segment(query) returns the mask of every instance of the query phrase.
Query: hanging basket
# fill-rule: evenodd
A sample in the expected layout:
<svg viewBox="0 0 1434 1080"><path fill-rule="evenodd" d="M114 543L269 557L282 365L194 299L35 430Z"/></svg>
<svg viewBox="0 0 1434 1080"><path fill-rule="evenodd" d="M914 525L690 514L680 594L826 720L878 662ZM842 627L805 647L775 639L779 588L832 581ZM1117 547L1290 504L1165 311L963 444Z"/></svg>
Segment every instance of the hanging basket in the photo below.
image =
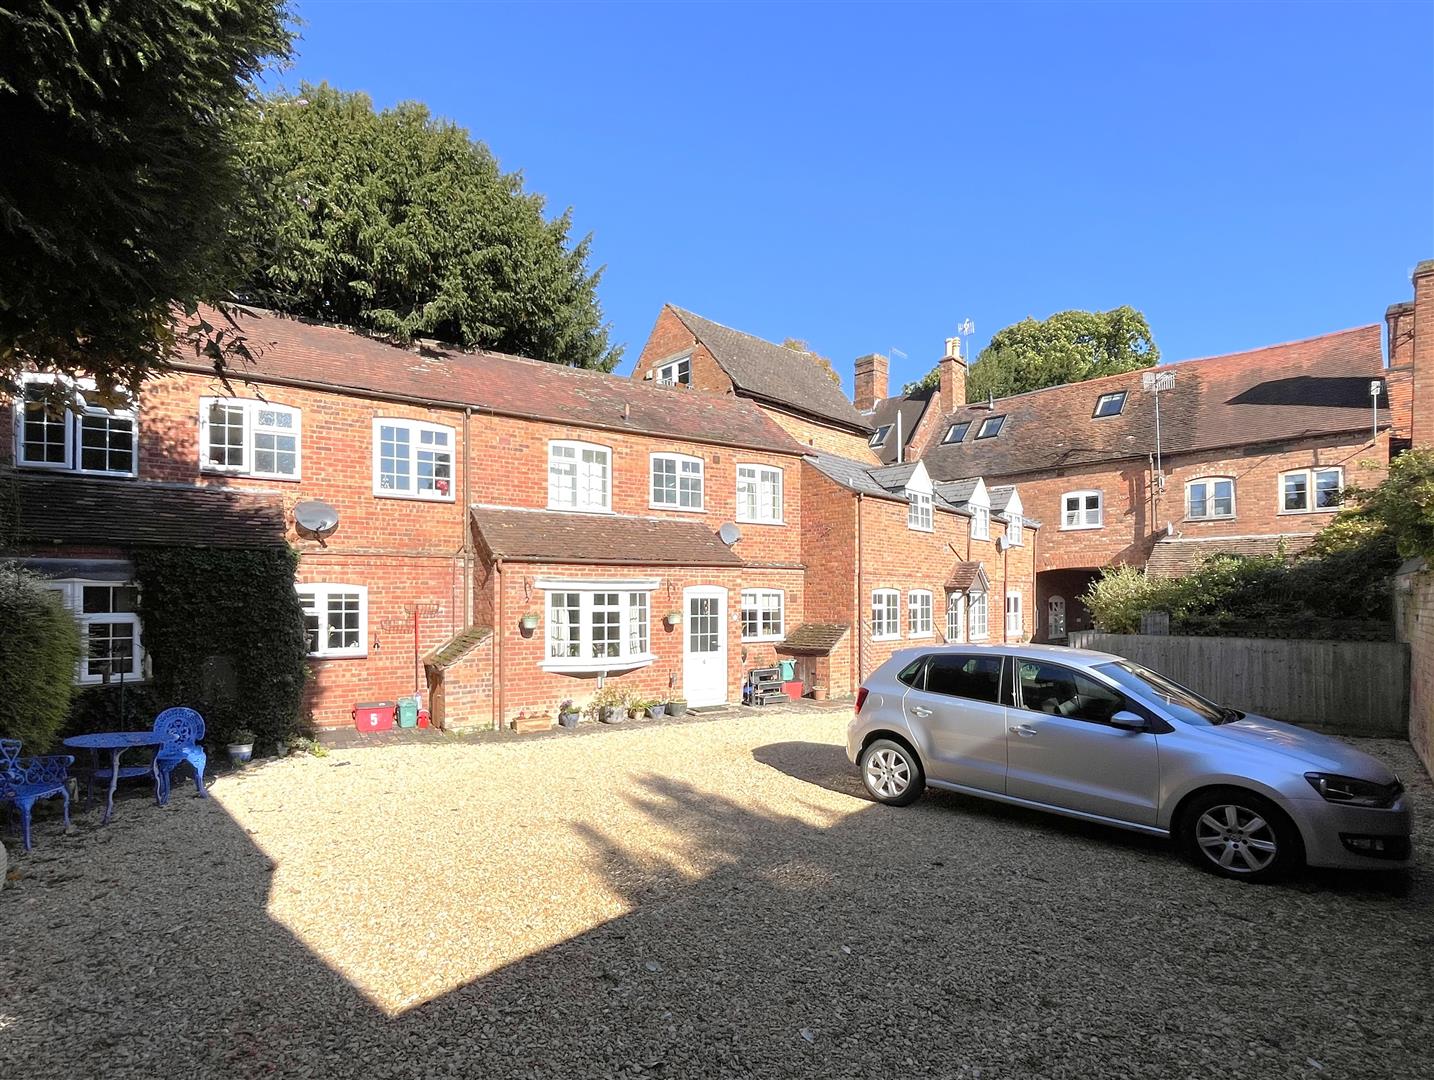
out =
<svg viewBox="0 0 1434 1080"><path fill-rule="evenodd" d="M539 623L539 615L531 613L520 616L520 626L523 631L532 631L536 629Z"/></svg>
<svg viewBox="0 0 1434 1080"><path fill-rule="evenodd" d="M675 628L681 622L682 616L680 611L670 611L664 617L664 622L670 628Z"/></svg>

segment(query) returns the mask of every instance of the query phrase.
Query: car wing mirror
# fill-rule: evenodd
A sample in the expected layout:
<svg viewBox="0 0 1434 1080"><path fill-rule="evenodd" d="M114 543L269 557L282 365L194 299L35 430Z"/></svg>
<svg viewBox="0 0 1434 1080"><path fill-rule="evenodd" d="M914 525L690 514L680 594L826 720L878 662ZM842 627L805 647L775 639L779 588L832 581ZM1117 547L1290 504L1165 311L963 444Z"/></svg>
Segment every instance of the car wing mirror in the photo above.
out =
<svg viewBox="0 0 1434 1080"><path fill-rule="evenodd" d="M1131 711L1123 710L1113 714L1110 719L1111 725L1122 730L1135 731L1143 731L1148 730L1148 722L1141 716Z"/></svg>

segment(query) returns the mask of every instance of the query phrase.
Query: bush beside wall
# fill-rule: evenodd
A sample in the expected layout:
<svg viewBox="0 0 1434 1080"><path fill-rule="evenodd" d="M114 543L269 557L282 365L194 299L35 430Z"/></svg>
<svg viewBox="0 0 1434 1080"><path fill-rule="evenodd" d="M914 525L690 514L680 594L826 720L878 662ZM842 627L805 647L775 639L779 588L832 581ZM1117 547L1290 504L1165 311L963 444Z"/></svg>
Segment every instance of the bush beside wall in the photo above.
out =
<svg viewBox="0 0 1434 1080"><path fill-rule="evenodd" d="M26 753L42 753L52 749L70 711L75 671L80 655L80 638L77 624L56 593L43 587L41 579L10 564L0 564L0 737L21 739Z"/></svg>

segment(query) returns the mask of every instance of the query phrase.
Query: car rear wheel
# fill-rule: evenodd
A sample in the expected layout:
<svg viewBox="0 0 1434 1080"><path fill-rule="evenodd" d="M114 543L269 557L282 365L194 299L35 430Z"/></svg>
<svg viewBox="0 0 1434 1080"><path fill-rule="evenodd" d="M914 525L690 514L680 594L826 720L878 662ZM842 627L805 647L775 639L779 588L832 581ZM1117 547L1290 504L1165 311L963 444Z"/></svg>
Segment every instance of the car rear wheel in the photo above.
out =
<svg viewBox="0 0 1434 1080"><path fill-rule="evenodd" d="M1253 793L1235 789L1218 789L1197 796L1184 811L1180 838L1191 858L1203 868L1223 876L1249 881L1271 881L1284 876L1302 862L1303 856L1298 832L1285 814L1271 801Z"/></svg>
<svg viewBox="0 0 1434 1080"><path fill-rule="evenodd" d="M860 760L861 775L866 789L876 801L895 806L909 805L920 796L924 788L924 775L918 758L909 748L893 740L877 738L863 750Z"/></svg>

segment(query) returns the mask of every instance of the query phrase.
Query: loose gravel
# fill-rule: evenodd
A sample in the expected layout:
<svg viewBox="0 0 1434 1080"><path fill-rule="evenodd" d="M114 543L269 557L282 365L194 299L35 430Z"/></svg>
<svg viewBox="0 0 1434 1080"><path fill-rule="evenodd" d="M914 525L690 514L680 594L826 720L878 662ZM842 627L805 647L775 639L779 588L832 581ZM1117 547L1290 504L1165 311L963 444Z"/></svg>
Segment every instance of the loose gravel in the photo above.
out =
<svg viewBox="0 0 1434 1080"><path fill-rule="evenodd" d="M164 810L137 796L123 801L108 828L88 809L68 837L51 818L39 824L33 854L11 854L11 884L0 895L0 1077L588 1077L1295 1078L1425 1078L1434 1072L1434 856L1430 842L1434 792L1406 744L1364 743L1405 775L1421 817L1414 870L1387 876L1309 873L1286 885L1256 888L1213 878L1179 861L1155 840L938 793L900 811L867 801L841 747L844 714L765 713L737 718L486 744L396 746L274 761L217 780L208 803L183 786Z"/></svg>

